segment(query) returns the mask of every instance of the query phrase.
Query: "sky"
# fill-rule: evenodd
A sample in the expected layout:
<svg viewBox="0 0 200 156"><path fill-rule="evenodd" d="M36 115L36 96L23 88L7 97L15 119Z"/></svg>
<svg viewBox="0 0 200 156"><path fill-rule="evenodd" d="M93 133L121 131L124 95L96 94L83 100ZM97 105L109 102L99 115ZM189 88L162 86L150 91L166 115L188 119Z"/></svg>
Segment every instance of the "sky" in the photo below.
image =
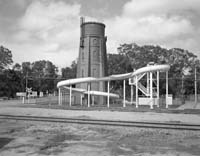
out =
<svg viewBox="0 0 200 156"><path fill-rule="evenodd" d="M159 45L165 48L180 48L188 50L196 55L200 58L200 0L0 0L0 44L12 51L13 59L14 63L31 62L42 60L49 60L54 63L57 67L62 68L70 66L72 61L78 58L80 31L80 18L81 16L85 17L86 21L92 21L101 22L106 25L107 47L107 53L117 53L117 49L121 44L128 43L135 43L141 45Z"/></svg>

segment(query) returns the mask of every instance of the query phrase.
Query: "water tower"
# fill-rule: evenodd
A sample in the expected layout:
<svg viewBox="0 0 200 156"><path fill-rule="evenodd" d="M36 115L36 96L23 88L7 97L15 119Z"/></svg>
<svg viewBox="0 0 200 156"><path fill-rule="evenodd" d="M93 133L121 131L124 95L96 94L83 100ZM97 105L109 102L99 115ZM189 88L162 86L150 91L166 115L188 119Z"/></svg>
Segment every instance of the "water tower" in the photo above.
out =
<svg viewBox="0 0 200 156"><path fill-rule="evenodd" d="M95 22L85 22L83 17L81 18L80 29L80 42L79 53L77 71L77 78L86 77L103 77L107 75L107 60L106 45L106 41L107 39L105 35L105 26L103 23ZM105 91L105 83L103 82L98 82L94 83L90 83L90 90L101 91ZM95 103L101 104L105 103L103 97L95 96L93 96ZM89 89L87 84L77 84L77 88Z"/></svg>

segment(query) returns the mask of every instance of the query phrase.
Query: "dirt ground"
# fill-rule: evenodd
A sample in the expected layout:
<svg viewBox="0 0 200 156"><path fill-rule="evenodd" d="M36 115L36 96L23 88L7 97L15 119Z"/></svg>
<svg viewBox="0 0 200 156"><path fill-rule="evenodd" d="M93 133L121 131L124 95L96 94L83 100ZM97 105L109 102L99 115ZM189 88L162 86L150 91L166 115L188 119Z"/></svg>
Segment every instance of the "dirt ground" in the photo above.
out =
<svg viewBox="0 0 200 156"><path fill-rule="evenodd" d="M194 131L172 130L153 129L116 127L70 124L66 124L42 122L14 121L16 120L0 120L0 156L35 156L39 155L44 156L48 155L65 156L136 156L183 156L200 155L200 132Z"/></svg>

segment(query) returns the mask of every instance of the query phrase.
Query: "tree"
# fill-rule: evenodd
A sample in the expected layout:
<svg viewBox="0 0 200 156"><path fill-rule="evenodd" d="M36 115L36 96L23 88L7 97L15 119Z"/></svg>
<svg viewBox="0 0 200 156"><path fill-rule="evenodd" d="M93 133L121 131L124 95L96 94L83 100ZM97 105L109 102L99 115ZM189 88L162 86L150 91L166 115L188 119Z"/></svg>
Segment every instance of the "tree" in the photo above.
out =
<svg viewBox="0 0 200 156"><path fill-rule="evenodd" d="M13 70L17 71L21 71L22 66L18 63L17 63L13 66Z"/></svg>
<svg viewBox="0 0 200 156"><path fill-rule="evenodd" d="M30 65L32 66L32 70L30 75L33 79L32 83L33 89L40 91L47 92L45 91L52 92L56 89L56 84L54 82L57 76L58 69L52 62L43 60L41 60L39 61L34 62Z"/></svg>
<svg viewBox="0 0 200 156"><path fill-rule="evenodd" d="M10 50L2 46L0 46L0 71L1 71L6 68L7 68L9 64L10 66L13 62L12 58L12 54Z"/></svg>
<svg viewBox="0 0 200 156"><path fill-rule="evenodd" d="M5 97L3 96L10 98L12 98L16 96L16 92L18 92L22 90L21 77L20 73L17 72L13 70L9 69L8 70L4 70L2 74L0 76L0 97Z"/></svg>
<svg viewBox="0 0 200 156"><path fill-rule="evenodd" d="M107 57L108 63L108 75L116 74L120 74L130 72L134 71L133 70L132 65L130 60L126 55L120 54L108 54L108 59Z"/></svg>
<svg viewBox="0 0 200 156"><path fill-rule="evenodd" d="M57 77L58 68L51 62L49 61L43 60L39 60L41 61L36 61L32 63L28 62L23 62L22 65L22 72L24 80L23 82L24 86L28 83L27 88L32 87L33 90L38 91L40 91L47 92L45 91L52 92L56 89L56 85L55 80Z"/></svg>
<svg viewBox="0 0 200 156"><path fill-rule="evenodd" d="M31 73L32 69L31 70L32 67L30 62L23 62L21 66L22 66L22 72L24 76L24 77L29 73Z"/></svg>
<svg viewBox="0 0 200 156"><path fill-rule="evenodd" d="M194 77L194 63L196 59L197 61L197 56L190 52L186 50L178 48L166 49L159 46L155 46L149 45L140 46L134 43L132 44L122 44L118 49L118 54L110 54L108 55L110 58L108 62L109 66L109 72L110 74L115 73L121 73L130 72L134 69L138 69L145 66L150 62L153 62L159 64L169 64L170 66L169 77L170 77L169 88L169 92L173 94L173 96L180 95L184 94L180 91L184 88L181 86L180 79L185 79L189 77ZM184 86L185 90L184 93L185 94L193 92L191 83L192 79L189 80L185 81L184 82ZM165 92L165 84L164 86L165 80L161 79L160 84L161 82L160 88L161 86L160 92L164 94ZM166 75L160 74L162 79L166 77L164 76Z"/></svg>
<svg viewBox="0 0 200 156"><path fill-rule="evenodd" d="M73 61L70 67L66 67L61 69L62 74L62 78L67 79L76 78L76 75L77 65L76 61Z"/></svg>
<svg viewBox="0 0 200 156"><path fill-rule="evenodd" d="M131 62L127 56L123 54L109 54L107 55L108 65L108 75L111 75L120 74L132 72L133 70L131 63ZM123 81L111 81L110 86L111 90L110 91L117 94L121 96L123 96ZM127 84L126 88L128 88L129 88L128 83L125 84ZM127 94L129 94L129 90L127 89Z"/></svg>

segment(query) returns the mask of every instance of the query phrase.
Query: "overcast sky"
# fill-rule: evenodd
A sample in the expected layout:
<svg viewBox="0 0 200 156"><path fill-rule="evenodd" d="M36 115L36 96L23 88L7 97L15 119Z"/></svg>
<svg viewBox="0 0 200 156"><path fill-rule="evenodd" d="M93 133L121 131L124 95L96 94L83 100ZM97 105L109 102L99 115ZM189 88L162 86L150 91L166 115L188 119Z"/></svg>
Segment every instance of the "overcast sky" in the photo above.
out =
<svg viewBox="0 0 200 156"><path fill-rule="evenodd" d="M140 45L148 44L155 45L160 45L166 48L174 48L174 47L186 49L194 53L200 58L200 0L0 0L0 44L11 50L13 55L13 59L15 63L21 63L26 61L49 60L59 67L65 67L70 65L72 61L76 59L78 55L80 32L80 17L84 16L87 21L97 21L105 23L106 27L107 45L107 53L116 53L118 45L125 43L136 43Z"/></svg>

